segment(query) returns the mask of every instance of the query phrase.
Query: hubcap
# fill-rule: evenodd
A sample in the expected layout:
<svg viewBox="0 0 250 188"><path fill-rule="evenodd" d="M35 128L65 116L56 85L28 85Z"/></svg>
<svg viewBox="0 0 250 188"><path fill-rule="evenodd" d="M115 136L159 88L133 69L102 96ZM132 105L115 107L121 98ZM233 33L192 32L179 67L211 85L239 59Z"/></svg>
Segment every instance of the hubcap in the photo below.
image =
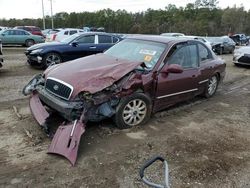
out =
<svg viewBox="0 0 250 188"><path fill-rule="evenodd" d="M59 56L55 54L51 54L53 55L49 55L46 59L46 64L49 65L52 63L55 63L56 64L61 62L61 60Z"/></svg>
<svg viewBox="0 0 250 188"><path fill-rule="evenodd" d="M209 95L213 95L215 93L217 85L217 80L216 76L213 76L209 81L208 89L208 93Z"/></svg>
<svg viewBox="0 0 250 188"><path fill-rule="evenodd" d="M125 123L131 126L133 126L137 125L143 121L146 115L147 111L147 107L145 102L140 99L135 99L131 101L124 107L122 116Z"/></svg>

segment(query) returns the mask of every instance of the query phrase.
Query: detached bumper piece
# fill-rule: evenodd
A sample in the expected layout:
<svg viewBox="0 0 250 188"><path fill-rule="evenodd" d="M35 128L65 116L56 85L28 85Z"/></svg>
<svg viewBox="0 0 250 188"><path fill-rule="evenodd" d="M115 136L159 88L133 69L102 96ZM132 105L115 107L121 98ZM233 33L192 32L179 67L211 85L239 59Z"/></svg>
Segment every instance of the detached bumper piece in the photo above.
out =
<svg viewBox="0 0 250 188"><path fill-rule="evenodd" d="M66 125L62 125L57 129L56 133L53 138L52 142L49 148L48 153L56 154L61 155L68 159L74 167L76 160L81 137L82 135L85 131L85 125L81 122L78 120L76 120L72 123L70 123Z"/></svg>
<svg viewBox="0 0 250 188"><path fill-rule="evenodd" d="M51 144L49 148L48 153L61 155L68 159L71 163L73 167L74 166L77 158L78 149L80 142L81 137L82 135L85 131L85 124L82 123L82 120L74 120L76 121L67 124L63 124L59 126L54 136ZM30 108L33 115L41 127L44 127L46 120L49 116L49 114L46 110L39 98L38 94L33 94L30 99Z"/></svg>
<svg viewBox="0 0 250 188"><path fill-rule="evenodd" d="M38 94L34 94L30 99L30 108L33 115L35 119L36 119L40 126L43 126L44 125L46 120L49 116L49 114L44 107L41 102L38 96Z"/></svg>

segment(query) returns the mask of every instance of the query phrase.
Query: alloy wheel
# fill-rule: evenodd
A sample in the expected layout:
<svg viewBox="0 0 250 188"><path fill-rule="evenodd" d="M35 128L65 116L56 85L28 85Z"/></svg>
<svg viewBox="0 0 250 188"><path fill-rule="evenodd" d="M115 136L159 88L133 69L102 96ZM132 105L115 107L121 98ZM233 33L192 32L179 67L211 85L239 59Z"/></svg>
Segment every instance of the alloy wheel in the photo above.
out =
<svg viewBox="0 0 250 188"><path fill-rule="evenodd" d="M134 126L140 124L144 119L147 113L147 106L145 102L143 100L139 99L135 99L133 100L132 100L124 107L122 115L123 119L125 123L131 126Z"/></svg>
<svg viewBox="0 0 250 188"><path fill-rule="evenodd" d="M216 76L214 76L209 80L208 87L208 94L211 96L214 94L217 88L218 81Z"/></svg>

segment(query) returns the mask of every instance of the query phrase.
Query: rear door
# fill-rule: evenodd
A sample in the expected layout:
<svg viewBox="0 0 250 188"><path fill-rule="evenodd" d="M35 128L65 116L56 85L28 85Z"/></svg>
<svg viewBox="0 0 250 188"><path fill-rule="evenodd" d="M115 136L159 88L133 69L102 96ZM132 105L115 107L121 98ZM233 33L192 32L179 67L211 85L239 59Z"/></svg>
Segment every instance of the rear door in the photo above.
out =
<svg viewBox="0 0 250 188"><path fill-rule="evenodd" d="M209 79L210 78L211 78L214 72L214 67L215 63L214 62L215 60L210 49L205 45L201 43L198 43L199 60L200 72L200 78L198 83L199 85L199 93L202 93L204 90L206 86Z"/></svg>
<svg viewBox="0 0 250 188"><path fill-rule="evenodd" d="M15 30L15 32L16 44L25 44L25 41L28 37L28 33L27 36L25 31L17 30Z"/></svg>
<svg viewBox="0 0 250 188"><path fill-rule="evenodd" d="M171 64L177 64L182 66L184 70L182 73L169 73L167 74L163 73L159 73L158 77L156 93L155 106L155 111L157 111L165 108L180 101L186 100L194 96L198 90L198 85L200 72L198 66L198 51L196 43L181 43L172 47L167 56L164 62L163 66L167 66Z"/></svg>
<svg viewBox="0 0 250 188"><path fill-rule="evenodd" d="M113 46L112 37L113 36L105 35L100 35L102 34L96 36L98 36L98 43L96 47L96 51L99 52L99 53L104 51L105 50L106 50L112 46Z"/></svg>

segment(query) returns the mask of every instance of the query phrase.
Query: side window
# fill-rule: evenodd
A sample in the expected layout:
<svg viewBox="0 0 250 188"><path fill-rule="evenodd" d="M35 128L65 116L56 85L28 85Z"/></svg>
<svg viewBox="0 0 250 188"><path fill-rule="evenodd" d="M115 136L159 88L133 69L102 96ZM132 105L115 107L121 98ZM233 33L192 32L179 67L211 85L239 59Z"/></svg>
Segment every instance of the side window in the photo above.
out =
<svg viewBox="0 0 250 188"><path fill-rule="evenodd" d="M198 67L198 54L197 45L195 44L190 45L188 46L189 50L190 55L189 53L190 60L189 67L190 68L194 68Z"/></svg>
<svg viewBox="0 0 250 188"><path fill-rule="evenodd" d="M77 33L77 30L71 30L69 33L69 35L73 35L73 34Z"/></svg>
<svg viewBox="0 0 250 188"><path fill-rule="evenodd" d="M6 34L7 35L15 35L15 31L13 30L8 30Z"/></svg>
<svg viewBox="0 0 250 188"><path fill-rule="evenodd" d="M119 38L115 37L112 37L113 41L111 42L115 43L119 42Z"/></svg>
<svg viewBox="0 0 250 188"><path fill-rule="evenodd" d="M199 56L199 61L202 62L208 59L211 59L212 57L211 53L209 51L206 47L201 44L198 44Z"/></svg>
<svg viewBox="0 0 250 188"><path fill-rule="evenodd" d="M100 44L103 43L112 43L112 39L111 36L103 35L98 35L99 42Z"/></svg>
<svg viewBox="0 0 250 188"><path fill-rule="evenodd" d="M88 36L84 36L78 39L77 42L82 43L87 43L94 44L95 42L95 35L90 35Z"/></svg>
<svg viewBox="0 0 250 188"><path fill-rule="evenodd" d="M68 35L68 31L66 31L65 30L64 35Z"/></svg>
<svg viewBox="0 0 250 188"><path fill-rule="evenodd" d="M195 68L198 66L198 62L197 47L195 44L188 45L186 44L181 44L177 45L170 50L168 59L168 64L176 64L181 65L184 69L191 68Z"/></svg>
<svg viewBox="0 0 250 188"><path fill-rule="evenodd" d="M197 48L196 44L179 44L175 46L170 50L170 51L167 58L168 58L168 64L177 64L181 66L185 69L190 68L194 68L198 67L198 59Z"/></svg>

